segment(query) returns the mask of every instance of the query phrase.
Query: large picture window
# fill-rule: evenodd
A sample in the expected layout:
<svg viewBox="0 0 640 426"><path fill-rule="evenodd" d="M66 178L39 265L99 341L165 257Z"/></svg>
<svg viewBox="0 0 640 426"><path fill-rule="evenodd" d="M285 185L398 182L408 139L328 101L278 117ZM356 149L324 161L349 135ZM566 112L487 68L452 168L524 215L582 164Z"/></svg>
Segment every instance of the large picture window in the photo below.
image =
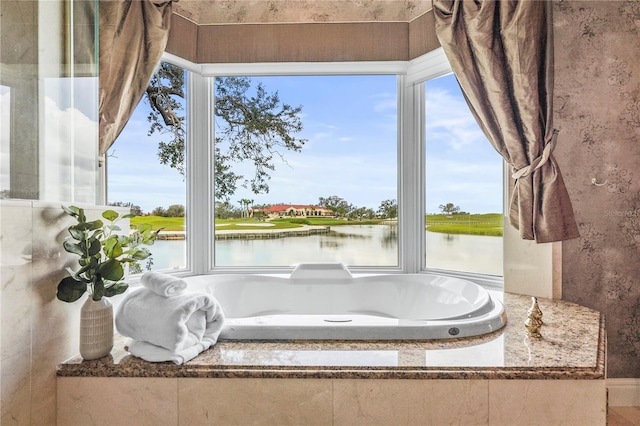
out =
<svg viewBox="0 0 640 426"><path fill-rule="evenodd" d="M395 75L328 76L219 77L215 79L215 168L214 172L215 214L215 266L285 267L302 262L341 262L349 266L370 267L398 267L397 220L397 152L398 148L397 79Z"/></svg>
<svg viewBox="0 0 640 426"><path fill-rule="evenodd" d="M161 112L150 97L143 101L108 156L109 201L138 208L143 218L132 220L162 223L164 237L154 245L152 269L202 273L245 271L260 273L290 271L295 264L306 262L341 262L358 271L418 272L432 269L467 275L502 277L502 232L503 164L474 121L443 56L435 53L435 66L428 57L427 64L331 64L202 66L189 73L174 65L163 64L165 89L171 98ZM168 111L181 126L167 125Z"/></svg>

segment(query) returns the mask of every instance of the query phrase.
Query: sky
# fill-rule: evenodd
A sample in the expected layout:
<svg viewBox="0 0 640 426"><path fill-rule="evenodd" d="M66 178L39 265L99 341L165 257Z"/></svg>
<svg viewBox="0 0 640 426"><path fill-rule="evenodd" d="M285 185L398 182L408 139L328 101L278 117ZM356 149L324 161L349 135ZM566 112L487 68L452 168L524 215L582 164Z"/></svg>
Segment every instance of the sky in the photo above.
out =
<svg viewBox="0 0 640 426"><path fill-rule="evenodd" d="M251 199L256 204L317 204L319 197L338 196L358 207L377 209L383 200L397 199L397 112L395 76L292 76L288 77L252 77L256 81L261 81L269 92L277 91L282 102L302 107L301 117L304 128L297 136L307 140L300 152L284 151L285 162L275 159L276 169L269 180L270 192L266 194L255 194L241 187L229 200L233 204L244 198ZM438 213L438 205L452 202L466 212L476 213L500 212L502 208L502 160L482 134L464 101L453 76L446 76L428 82L426 86L427 142L427 213ZM148 212L160 206L165 208L172 204L185 204L185 181L178 172L159 163L157 156L158 135L148 136L148 106L143 100L110 151L108 161L108 201L132 202ZM246 164L236 164L234 171L251 177L251 168Z"/></svg>

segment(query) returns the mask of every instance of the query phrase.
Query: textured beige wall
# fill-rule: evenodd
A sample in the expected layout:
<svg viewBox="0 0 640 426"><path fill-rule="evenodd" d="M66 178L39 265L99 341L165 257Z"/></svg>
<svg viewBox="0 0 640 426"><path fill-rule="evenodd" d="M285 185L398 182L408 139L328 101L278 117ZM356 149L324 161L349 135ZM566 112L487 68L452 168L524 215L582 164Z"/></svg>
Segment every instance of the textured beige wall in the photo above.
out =
<svg viewBox="0 0 640 426"><path fill-rule="evenodd" d="M283 23L342 22L407 22L431 9L431 0L274 0L181 0L174 5L174 11L192 21L200 24Z"/></svg>
<svg viewBox="0 0 640 426"><path fill-rule="evenodd" d="M640 1L626 1L555 1L554 6L555 50L555 126L561 129L556 154L573 203L581 237L563 243L562 263L563 269L563 298L605 312L608 335L608 377L640 377L640 110ZM592 185L592 178L605 185Z"/></svg>

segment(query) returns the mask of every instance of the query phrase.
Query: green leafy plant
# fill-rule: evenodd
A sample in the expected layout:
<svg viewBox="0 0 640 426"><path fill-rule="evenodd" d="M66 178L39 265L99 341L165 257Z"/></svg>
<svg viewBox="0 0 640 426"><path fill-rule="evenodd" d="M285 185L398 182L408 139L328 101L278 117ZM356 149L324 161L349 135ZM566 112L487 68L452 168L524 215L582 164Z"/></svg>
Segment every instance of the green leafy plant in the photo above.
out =
<svg viewBox="0 0 640 426"><path fill-rule="evenodd" d="M75 206L63 207L64 212L77 219L77 224L70 226L68 230L72 238L64 241L63 246L66 251L79 256L80 269L75 272L67 268L70 275L61 280L58 285L57 294L58 299L67 302L73 302L77 300L88 290L93 300L98 301L103 297L110 297L125 292L129 285L124 280L126 264L135 265L140 261L148 258L151 254L147 249L138 246L153 244L160 229L152 232L151 225L141 224L136 227L133 232L123 235L117 233L122 229L116 224L120 219L134 217L130 214L121 215L113 210L106 210L101 214L106 223L101 220L87 221L84 210Z"/></svg>

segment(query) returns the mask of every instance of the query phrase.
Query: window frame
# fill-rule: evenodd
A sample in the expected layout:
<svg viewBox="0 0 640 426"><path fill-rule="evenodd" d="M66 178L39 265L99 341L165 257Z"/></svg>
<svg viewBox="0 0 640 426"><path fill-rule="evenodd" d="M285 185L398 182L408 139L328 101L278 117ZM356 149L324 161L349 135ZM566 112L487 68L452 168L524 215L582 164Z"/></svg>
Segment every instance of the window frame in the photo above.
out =
<svg viewBox="0 0 640 426"><path fill-rule="evenodd" d="M398 128L397 136L398 164L398 267L351 267L355 273L411 273L432 272L474 280L493 287L502 287L502 277L487 276L473 273L428 269L425 262L426 242L424 225L425 209L425 151L424 85L425 81L451 73L451 66L440 48L410 61L375 62L213 64L195 64L165 52L162 60L180 66L188 72L187 109L187 122L191 123L187 131L186 157L187 161L187 222L187 269L179 272L186 274L246 273L249 269L252 273L285 274L292 272L292 267L223 267L214 265L214 229L212 155L213 128L214 80L215 76L316 75L361 75L392 74L397 76Z"/></svg>

